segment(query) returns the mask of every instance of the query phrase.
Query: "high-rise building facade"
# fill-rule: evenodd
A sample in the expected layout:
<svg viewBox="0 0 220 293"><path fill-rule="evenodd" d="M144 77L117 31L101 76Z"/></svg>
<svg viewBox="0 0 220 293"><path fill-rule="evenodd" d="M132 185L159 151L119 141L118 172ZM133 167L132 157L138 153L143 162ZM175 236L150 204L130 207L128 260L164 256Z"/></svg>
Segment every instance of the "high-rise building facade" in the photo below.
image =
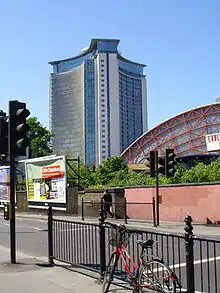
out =
<svg viewBox="0 0 220 293"><path fill-rule="evenodd" d="M98 165L111 156L118 156L135 140L147 130L147 89L146 80L143 70L145 65L141 64L125 59L118 51L119 40L107 39L92 39L89 47L83 50L79 56L63 60L49 62L53 67L53 72L50 77L50 129L56 134L51 143L56 154L60 155L69 152L75 157L80 156L87 166Z"/></svg>

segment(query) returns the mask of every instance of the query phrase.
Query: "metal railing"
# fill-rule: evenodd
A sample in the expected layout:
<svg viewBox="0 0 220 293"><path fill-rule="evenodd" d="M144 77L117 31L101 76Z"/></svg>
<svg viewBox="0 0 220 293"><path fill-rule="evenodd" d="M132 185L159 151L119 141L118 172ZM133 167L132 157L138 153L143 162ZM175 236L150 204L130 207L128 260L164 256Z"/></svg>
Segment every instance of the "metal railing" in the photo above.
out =
<svg viewBox="0 0 220 293"><path fill-rule="evenodd" d="M114 215L114 218L120 219L124 219L125 224L127 224L129 220L128 211L131 207L134 209L141 208L148 209L148 213L149 217L148 220L152 221L154 226L156 227L156 211L155 198L153 197L151 202L128 202L125 197L122 201L118 202L113 202L113 206L112 211ZM82 197L81 202L81 218L84 222L85 218L93 217L98 217L101 204L102 201L85 201ZM133 220L137 219L137 217L130 217L132 221Z"/></svg>
<svg viewBox="0 0 220 293"><path fill-rule="evenodd" d="M143 209L141 208L147 209L145 208L150 207L151 211L152 219L154 225L156 228L156 210L155 199L153 196L152 201L153 202L128 202L125 197L124 202L124 207L125 211L124 212L124 216L125 224L129 223L128 222L129 217L128 216L128 209L130 208L134 209L139 208ZM129 218L133 219L137 219L136 217L132 217L132 216Z"/></svg>
<svg viewBox="0 0 220 293"><path fill-rule="evenodd" d="M217 279L220 274L220 240L216 240L197 237L193 235L192 219L189 215L184 219L185 225L185 231L182 235L158 232L145 229L137 229L137 233L133 233L127 247L127 251L136 263L141 248L137 244L137 239L154 239L154 244L151 252L155 255L162 258L175 272L178 276L182 285L182 289L177 292L187 292L191 293L198 292L215 293L220 292L220 281ZM105 226L105 216L102 208L100 212L99 223L68 221L53 218L52 209L50 206L48 214L48 244L49 260L50 264L57 260L98 272L102 278L112 250L112 248L109 244L113 231ZM118 270L122 279L126 279L126 274L121 263L119 263Z"/></svg>
<svg viewBox="0 0 220 293"><path fill-rule="evenodd" d="M97 217L99 216L99 212L101 203L101 201L85 201L82 197L81 202L81 218L83 222L86 219L84 218Z"/></svg>
<svg viewBox="0 0 220 293"><path fill-rule="evenodd" d="M196 291L200 292L213 293L220 293L220 278L219 280L220 272L220 240L209 239L205 238L201 238L193 237L194 251L194 267L195 285Z"/></svg>

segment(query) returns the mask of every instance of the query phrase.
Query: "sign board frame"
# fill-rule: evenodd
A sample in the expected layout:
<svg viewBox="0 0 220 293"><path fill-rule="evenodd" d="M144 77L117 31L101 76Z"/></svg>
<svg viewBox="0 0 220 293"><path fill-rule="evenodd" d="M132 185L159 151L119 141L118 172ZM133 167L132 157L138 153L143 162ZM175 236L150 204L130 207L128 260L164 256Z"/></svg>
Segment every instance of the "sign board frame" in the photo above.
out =
<svg viewBox="0 0 220 293"><path fill-rule="evenodd" d="M210 152L216 151L220 151L220 133L210 133L212 134L207 134L205 138L206 140L207 151Z"/></svg>
<svg viewBox="0 0 220 293"><path fill-rule="evenodd" d="M8 166L0 166L0 203L10 202L10 167ZM8 179L7 177L8 175Z"/></svg>
<svg viewBox="0 0 220 293"><path fill-rule="evenodd" d="M25 171L27 194L28 201L31 205L31 202L48 203L66 203L66 188L67 184L66 163L66 155L60 156L53 155L51 156L43 157L25 160L24 159L25 167Z"/></svg>

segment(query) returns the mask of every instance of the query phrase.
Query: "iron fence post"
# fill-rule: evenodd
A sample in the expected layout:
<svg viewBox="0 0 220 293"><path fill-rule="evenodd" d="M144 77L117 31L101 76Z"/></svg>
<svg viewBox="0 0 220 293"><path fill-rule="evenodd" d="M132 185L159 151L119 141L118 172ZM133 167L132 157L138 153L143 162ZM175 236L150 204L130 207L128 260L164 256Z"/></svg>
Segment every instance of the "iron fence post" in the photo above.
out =
<svg viewBox="0 0 220 293"><path fill-rule="evenodd" d="M153 222L155 227L157 227L156 218L156 210L155 201L155 197L153 197L152 200L153 214Z"/></svg>
<svg viewBox="0 0 220 293"><path fill-rule="evenodd" d="M125 197L124 199L124 214L125 224L127 224L127 201Z"/></svg>
<svg viewBox="0 0 220 293"><path fill-rule="evenodd" d="M50 265L54 265L53 247L53 217L52 206L49 206L48 211L48 260Z"/></svg>
<svg viewBox="0 0 220 293"><path fill-rule="evenodd" d="M105 228L104 223L105 225L105 219L104 204L103 200L101 200L101 204L99 214L99 229L100 247L100 277L102 281L104 279L104 275L106 267L106 255L105 238Z"/></svg>
<svg viewBox="0 0 220 293"><path fill-rule="evenodd" d="M185 226L184 231L185 229L185 247L186 263L186 267L187 285L187 292L190 293L195 293L195 289L194 270L194 262L193 243L193 232L192 219L190 215L186 216L184 221L186 225Z"/></svg>
<svg viewBox="0 0 220 293"><path fill-rule="evenodd" d="M82 216L82 221L84 221L84 199L82 198L81 206L82 210L81 212Z"/></svg>

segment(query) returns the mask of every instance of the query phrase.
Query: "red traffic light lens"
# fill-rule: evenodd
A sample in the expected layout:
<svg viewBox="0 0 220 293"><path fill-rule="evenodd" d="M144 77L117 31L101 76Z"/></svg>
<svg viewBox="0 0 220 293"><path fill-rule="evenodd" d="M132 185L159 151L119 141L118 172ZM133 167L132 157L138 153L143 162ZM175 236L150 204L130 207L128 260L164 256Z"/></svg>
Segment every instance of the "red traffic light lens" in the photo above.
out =
<svg viewBox="0 0 220 293"><path fill-rule="evenodd" d="M24 108L23 109L19 109L16 113L16 116L20 116L21 117L26 118L30 115L30 111L28 109Z"/></svg>

